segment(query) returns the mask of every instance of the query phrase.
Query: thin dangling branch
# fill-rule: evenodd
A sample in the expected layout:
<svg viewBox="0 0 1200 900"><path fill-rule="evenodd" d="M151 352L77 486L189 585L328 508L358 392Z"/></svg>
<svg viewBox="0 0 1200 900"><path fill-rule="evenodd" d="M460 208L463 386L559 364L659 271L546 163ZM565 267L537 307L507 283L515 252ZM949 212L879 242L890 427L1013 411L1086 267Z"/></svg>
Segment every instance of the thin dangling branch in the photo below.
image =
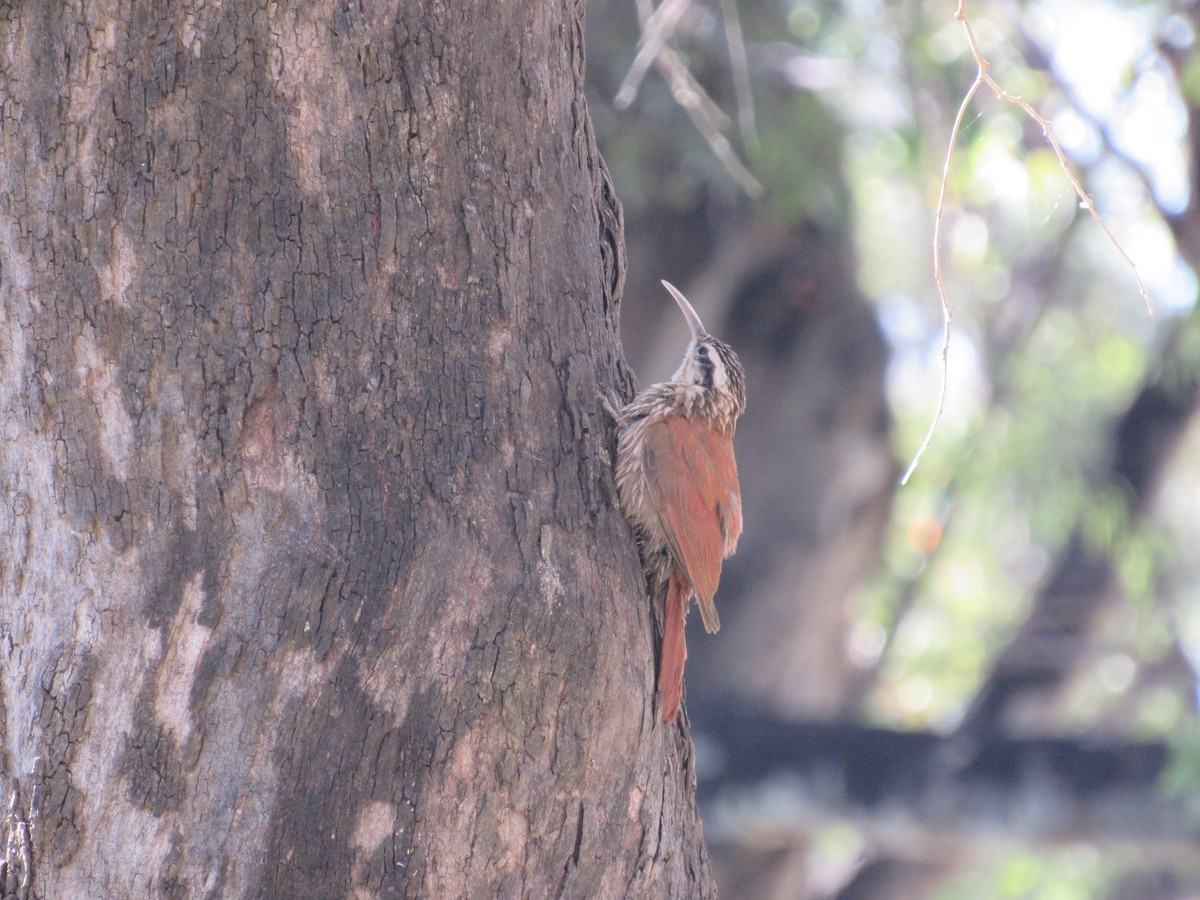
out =
<svg viewBox="0 0 1200 900"><path fill-rule="evenodd" d="M943 335L941 348L942 374L937 406L930 427L901 480L902 485L907 483L930 444L943 413L948 387L948 357L953 313L950 307L941 268L941 233L951 161L967 108L982 86L987 86L998 99L1015 105L1039 126L1063 173L1080 201L1129 267L1150 315L1154 313L1153 304L1135 263L1109 229L1069 163L1052 129L1051 123L1024 99L1005 90L989 73L990 65L980 48L966 11L967 0L958 0L954 19L962 24L977 70L976 76L959 107L950 136L944 164L935 216L933 240L933 257L934 279L941 305L943 318Z"/></svg>

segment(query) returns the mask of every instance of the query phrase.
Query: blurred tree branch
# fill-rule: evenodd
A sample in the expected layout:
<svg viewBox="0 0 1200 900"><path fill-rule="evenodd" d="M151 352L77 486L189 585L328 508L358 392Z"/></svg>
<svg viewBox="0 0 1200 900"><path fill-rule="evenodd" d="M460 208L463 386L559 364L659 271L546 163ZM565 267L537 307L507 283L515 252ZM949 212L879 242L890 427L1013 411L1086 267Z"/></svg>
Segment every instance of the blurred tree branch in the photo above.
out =
<svg viewBox="0 0 1200 900"><path fill-rule="evenodd" d="M701 751L699 797L707 810L705 827L715 841L729 824L806 831L835 820L851 821L877 849L905 859L944 860L1015 841L1035 846L1083 839L1116 849L1135 850L1147 860L1174 861L1193 859L1200 839L1200 820L1184 800L1166 798L1158 787L1170 754L1165 744L1082 738L1023 739L994 735L982 742L960 735L890 731L845 721L786 721L733 701L707 704L694 697L690 703L709 725L696 736ZM705 778L706 759L719 759L720 772Z"/></svg>

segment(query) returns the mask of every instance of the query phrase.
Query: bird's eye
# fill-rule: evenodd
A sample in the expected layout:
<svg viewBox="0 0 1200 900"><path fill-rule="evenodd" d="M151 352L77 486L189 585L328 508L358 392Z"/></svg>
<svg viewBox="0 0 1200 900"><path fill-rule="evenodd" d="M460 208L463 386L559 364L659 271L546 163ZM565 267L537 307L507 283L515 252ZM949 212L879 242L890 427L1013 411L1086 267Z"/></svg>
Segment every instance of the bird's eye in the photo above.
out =
<svg viewBox="0 0 1200 900"><path fill-rule="evenodd" d="M709 354L709 349L707 345L701 345L697 351L698 355L702 357L707 357Z"/></svg>

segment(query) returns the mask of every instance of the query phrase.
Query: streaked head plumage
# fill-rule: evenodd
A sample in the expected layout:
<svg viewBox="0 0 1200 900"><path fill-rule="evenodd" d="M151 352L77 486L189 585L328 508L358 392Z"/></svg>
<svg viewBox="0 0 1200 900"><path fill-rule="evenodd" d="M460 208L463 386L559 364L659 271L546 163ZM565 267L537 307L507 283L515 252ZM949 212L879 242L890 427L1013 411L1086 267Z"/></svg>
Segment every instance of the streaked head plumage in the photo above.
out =
<svg viewBox="0 0 1200 900"><path fill-rule="evenodd" d="M686 390L698 392L695 412L710 418L724 431L732 431L735 421L745 408L745 376L740 360L729 345L707 333L697 313L681 292L668 282L662 281L664 285L676 300L691 330L691 339L682 363L672 378L674 384Z"/></svg>

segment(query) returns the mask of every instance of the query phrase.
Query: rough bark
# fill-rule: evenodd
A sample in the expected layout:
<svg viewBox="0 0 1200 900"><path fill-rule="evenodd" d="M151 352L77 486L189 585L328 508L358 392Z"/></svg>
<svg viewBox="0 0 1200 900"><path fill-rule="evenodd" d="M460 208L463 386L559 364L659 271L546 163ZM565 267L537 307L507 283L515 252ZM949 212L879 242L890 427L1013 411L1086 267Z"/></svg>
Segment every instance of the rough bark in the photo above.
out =
<svg viewBox="0 0 1200 900"><path fill-rule="evenodd" d="M582 4L493 0L467 2L107 3L17 4L0 11L0 487L0 788L14 801L4 825L4 892L28 897L707 896L713 891L694 801L690 738L654 718L652 630L633 539L613 502L610 431L596 393L625 379L615 332L622 271L620 216L582 101Z"/></svg>

